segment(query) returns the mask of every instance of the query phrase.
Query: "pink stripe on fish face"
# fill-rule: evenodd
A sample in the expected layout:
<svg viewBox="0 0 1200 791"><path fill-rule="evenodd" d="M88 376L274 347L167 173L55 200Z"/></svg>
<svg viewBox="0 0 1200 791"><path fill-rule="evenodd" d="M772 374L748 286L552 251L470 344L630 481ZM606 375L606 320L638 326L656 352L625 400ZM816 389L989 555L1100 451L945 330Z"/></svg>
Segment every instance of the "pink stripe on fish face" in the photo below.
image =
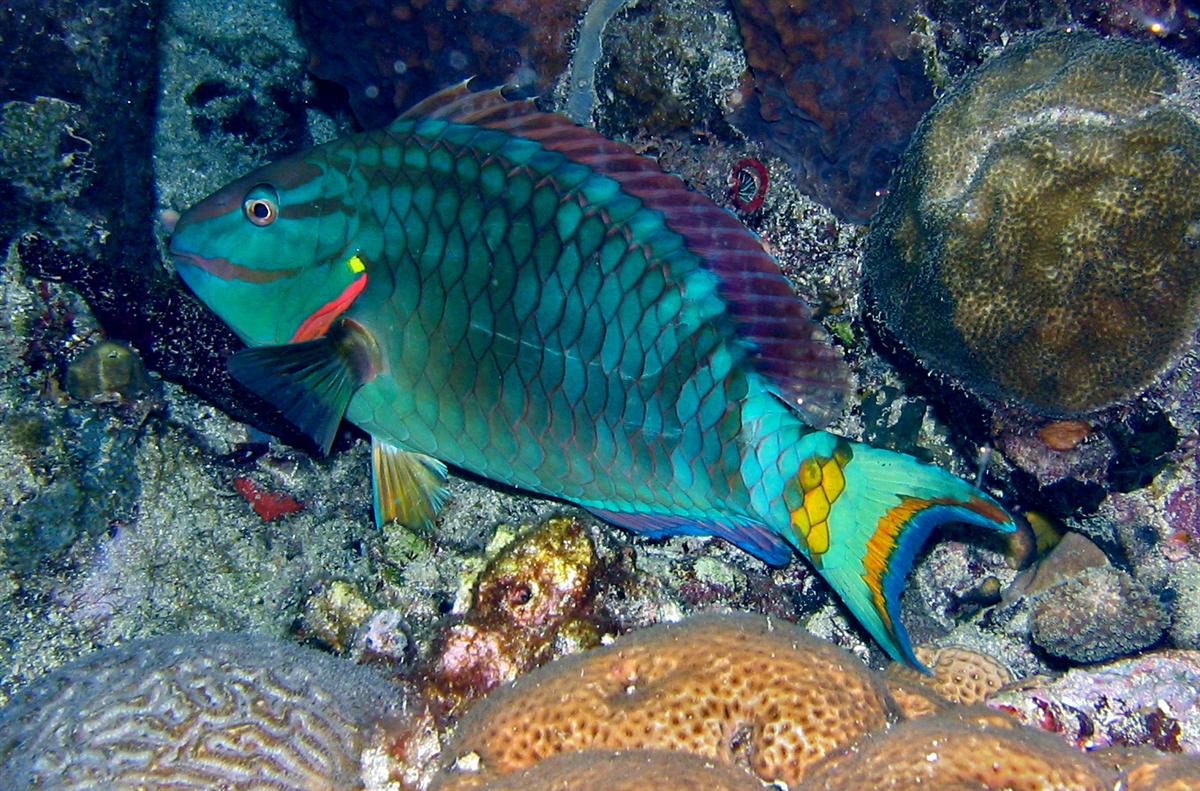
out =
<svg viewBox="0 0 1200 791"><path fill-rule="evenodd" d="M303 321L293 335L289 342L296 343L315 339L323 335L335 319L348 309L365 287L367 283L367 274L363 273L346 287L339 295L316 310Z"/></svg>
<svg viewBox="0 0 1200 791"><path fill-rule="evenodd" d="M283 278L295 276L300 272L300 268L266 269L256 269L233 263L223 257L206 258L193 253L173 252L171 254L176 261L199 268L222 280L237 280L254 283L266 283Z"/></svg>

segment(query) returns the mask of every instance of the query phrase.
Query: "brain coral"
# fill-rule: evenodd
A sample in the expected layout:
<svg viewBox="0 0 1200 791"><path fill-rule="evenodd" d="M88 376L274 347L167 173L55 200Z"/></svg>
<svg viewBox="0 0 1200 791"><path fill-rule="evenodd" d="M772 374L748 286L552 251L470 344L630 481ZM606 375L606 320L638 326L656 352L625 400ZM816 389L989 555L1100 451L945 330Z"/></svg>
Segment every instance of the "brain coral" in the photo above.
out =
<svg viewBox="0 0 1200 791"><path fill-rule="evenodd" d="M360 788L360 756L379 723L400 724L411 697L400 687L384 681L365 670L316 651L256 636L230 635L180 636L145 639L93 654L49 674L18 693L0 715L0 787L7 789L46 787L61 789L133 788L209 789L214 788L268 788L273 789Z"/></svg>
<svg viewBox="0 0 1200 791"><path fill-rule="evenodd" d="M1043 791L1048 788L1075 791L1107 791L1112 788L1113 772L1050 736L1024 727L1005 715L976 707L964 707L939 715L910 720L890 730L879 731L860 741L855 747L823 762L805 779L805 791L859 791L863 789L889 788L893 791L921 791L925 789L988 791Z"/></svg>
<svg viewBox="0 0 1200 791"><path fill-rule="evenodd" d="M441 758L449 774L468 770L491 776L517 771L558 752L593 749L661 749L682 751L727 764L746 766L762 779L794 785L815 761L891 721L893 708L882 683L851 655L789 623L751 616L700 616L679 624L652 627L624 636L610 646L558 660L493 693L466 714Z"/></svg>
<svg viewBox="0 0 1200 791"><path fill-rule="evenodd" d="M884 326L928 368L949 375L968 390L1053 417L1083 414L1132 397L1162 374L1197 326L1200 302L1200 125L1196 119L1196 77L1177 58L1144 44L1077 33L1043 33L1019 40L967 77L927 114L904 157L890 196L875 217L864 260L864 274L873 309Z"/></svg>

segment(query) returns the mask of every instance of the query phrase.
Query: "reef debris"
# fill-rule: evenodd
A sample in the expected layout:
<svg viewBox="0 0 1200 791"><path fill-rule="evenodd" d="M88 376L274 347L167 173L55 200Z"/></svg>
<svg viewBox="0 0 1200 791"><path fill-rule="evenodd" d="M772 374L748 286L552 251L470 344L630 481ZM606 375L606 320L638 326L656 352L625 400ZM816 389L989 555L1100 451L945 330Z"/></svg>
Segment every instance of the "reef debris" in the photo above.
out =
<svg viewBox="0 0 1200 791"><path fill-rule="evenodd" d="M462 620L449 626L436 644L432 663L425 675L428 695L440 704L442 714L451 718L469 703L551 659L598 645L601 635L590 609L589 592L597 560L593 543L579 520L557 516L524 531L488 562L475 581Z"/></svg>
<svg viewBox="0 0 1200 791"><path fill-rule="evenodd" d="M1113 745L1149 745L1161 751L1200 754L1200 700L1195 691L1200 688L1200 651L1178 649L1154 651L1092 667L1074 668L1057 677L1029 677L991 696L986 705L1018 717L1023 723L1059 734L1070 745L1088 750Z"/></svg>

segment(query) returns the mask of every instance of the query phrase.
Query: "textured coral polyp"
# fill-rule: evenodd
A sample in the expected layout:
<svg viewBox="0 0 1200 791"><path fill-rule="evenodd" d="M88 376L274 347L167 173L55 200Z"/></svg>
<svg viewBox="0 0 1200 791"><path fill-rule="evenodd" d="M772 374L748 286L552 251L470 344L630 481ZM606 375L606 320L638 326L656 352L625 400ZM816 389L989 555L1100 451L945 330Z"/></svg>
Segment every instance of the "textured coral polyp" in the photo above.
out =
<svg viewBox="0 0 1200 791"><path fill-rule="evenodd" d="M928 113L907 152L892 193L875 219L863 268L876 313L891 333L929 368L948 375L968 390L1051 416L1079 415L1131 398L1159 377L1197 327L1200 303L1200 136L1193 76L1180 60L1150 46L1077 33L1045 33L1022 39L980 67Z"/></svg>
<svg viewBox="0 0 1200 791"><path fill-rule="evenodd" d="M605 749L656 749L686 752L723 763L747 767L762 779L794 785L815 762L890 721L894 709L881 682L850 655L790 624L757 617L701 616L677 625L656 626L624 637L614 645L562 659L489 696L460 720L453 744L442 754L447 767L473 755L482 776L514 772L562 751Z"/></svg>
<svg viewBox="0 0 1200 791"><path fill-rule="evenodd" d="M983 703L987 696L1014 679L1012 672L995 658L963 646L950 646L940 647L918 646L915 650L916 657L930 670L931 676L894 662L885 670L885 676L890 680L902 681L910 685L920 685L948 701L958 704Z"/></svg>

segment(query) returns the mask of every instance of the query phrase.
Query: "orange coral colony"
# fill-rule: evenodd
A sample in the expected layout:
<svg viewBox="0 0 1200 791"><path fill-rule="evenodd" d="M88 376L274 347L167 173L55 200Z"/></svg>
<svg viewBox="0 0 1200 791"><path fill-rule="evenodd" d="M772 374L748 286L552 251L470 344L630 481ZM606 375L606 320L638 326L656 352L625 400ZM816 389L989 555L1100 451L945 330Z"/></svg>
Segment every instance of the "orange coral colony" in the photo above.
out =
<svg viewBox="0 0 1200 791"><path fill-rule="evenodd" d="M748 616L700 616L681 624L661 625L626 635L613 645L557 661L492 694L462 718L453 741L442 754L447 773L476 772L482 775L500 775L520 770L557 753L579 750L650 749L682 751L728 765L743 766L765 781L781 781L793 788L814 763L894 719L894 707L881 681L851 655L787 622Z"/></svg>

